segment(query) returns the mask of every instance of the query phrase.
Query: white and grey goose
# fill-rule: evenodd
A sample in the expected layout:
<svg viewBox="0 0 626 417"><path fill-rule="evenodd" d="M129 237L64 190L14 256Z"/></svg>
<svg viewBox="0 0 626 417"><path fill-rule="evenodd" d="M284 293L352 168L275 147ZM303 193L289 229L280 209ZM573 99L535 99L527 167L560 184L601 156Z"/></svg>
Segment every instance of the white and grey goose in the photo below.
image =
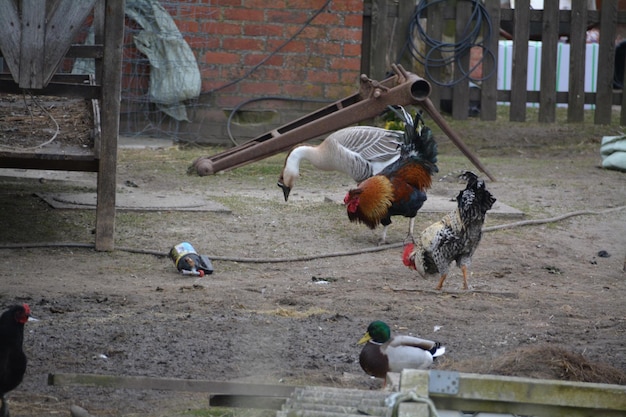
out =
<svg viewBox="0 0 626 417"><path fill-rule="evenodd" d="M299 168L301 160L307 160L317 169L327 171L336 171L345 173L351 177L358 183L378 173L384 168L398 159L400 155L399 145L403 142L404 131L389 130L371 126L354 126L341 129L331 134L317 146L305 145L300 145L292 149L287 155L284 166L278 181L278 186L282 188L285 200L287 201L291 190L299 176Z"/></svg>

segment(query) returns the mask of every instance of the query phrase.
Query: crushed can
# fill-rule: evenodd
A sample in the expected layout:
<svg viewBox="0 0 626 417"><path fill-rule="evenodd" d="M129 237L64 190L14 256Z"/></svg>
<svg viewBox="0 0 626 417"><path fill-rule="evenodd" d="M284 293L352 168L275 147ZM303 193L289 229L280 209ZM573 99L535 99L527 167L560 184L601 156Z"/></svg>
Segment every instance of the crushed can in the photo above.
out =
<svg viewBox="0 0 626 417"><path fill-rule="evenodd" d="M207 274L211 274L213 271L212 263L208 257L204 255L198 255L193 246L188 242L182 242L172 247L169 253L169 257L174 263L177 269L184 275L190 275L202 277Z"/></svg>

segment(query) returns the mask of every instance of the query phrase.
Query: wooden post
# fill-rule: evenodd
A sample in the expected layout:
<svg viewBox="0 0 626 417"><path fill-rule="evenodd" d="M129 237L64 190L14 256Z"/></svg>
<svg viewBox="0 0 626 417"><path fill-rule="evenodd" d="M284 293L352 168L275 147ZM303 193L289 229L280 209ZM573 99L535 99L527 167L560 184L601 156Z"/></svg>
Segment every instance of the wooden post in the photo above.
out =
<svg viewBox="0 0 626 417"><path fill-rule="evenodd" d="M97 183L96 232L96 250L103 251L114 250L115 207L116 193L116 178L117 144L119 129L119 114L120 104L122 51L124 30L124 0L105 0L105 33L102 76L101 82L102 88L101 113L102 135Z"/></svg>
<svg viewBox="0 0 626 417"><path fill-rule="evenodd" d="M567 118L568 122L580 122L584 120L584 105L585 97L584 84L585 80L586 40L587 14L587 0L573 0L572 5L569 41L570 45L570 51L568 91L568 113Z"/></svg>
<svg viewBox="0 0 626 417"><path fill-rule="evenodd" d="M601 19L601 26L599 46L597 82L596 105L594 120L595 124L611 124L613 89L613 78L615 54L615 40L617 21L617 0L603 0L600 13Z"/></svg>
<svg viewBox="0 0 626 417"><path fill-rule="evenodd" d="M488 76L490 77L483 80L481 88L481 120L490 121L497 119L497 76L499 44L500 10L500 0L485 0L485 6L492 22L492 27L490 28L486 24L484 28L483 37L488 34L486 32L491 29L492 32L490 42L484 44L485 50L490 50L492 54L487 54L483 50L483 55L482 70L483 78Z"/></svg>
<svg viewBox="0 0 626 417"><path fill-rule="evenodd" d="M464 120L468 118L469 112L469 80L465 78L465 72L469 72L470 62L470 57L471 49L468 48L463 51L459 51L460 56L457 57L454 69L454 80L462 80L456 83L452 89L453 98L452 101L452 115L455 120ZM469 23L471 18L472 6L471 2L459 1L456 8L456 30L457 42L459 37L466 37Z"/></svg>
<svg viewBox="0 0 626 417"><path fill-rule="evenodd" d="M559 3L555 1L544 3L542 27L541 74L540 85L540 107L538 117L538 122L551 123L556 120L556 111L557 51L559 32Z"/></svg>
<svg viewBox="0 0 626 417"><path fill-rule="evenodd" d="M528 63L528 50L530 7L530 0L517 0L515 3L514 18L514 33L512 69L511 80L512 78L511 88L510 121L518 121L522 122L526 120L527 89Z"/></svg>

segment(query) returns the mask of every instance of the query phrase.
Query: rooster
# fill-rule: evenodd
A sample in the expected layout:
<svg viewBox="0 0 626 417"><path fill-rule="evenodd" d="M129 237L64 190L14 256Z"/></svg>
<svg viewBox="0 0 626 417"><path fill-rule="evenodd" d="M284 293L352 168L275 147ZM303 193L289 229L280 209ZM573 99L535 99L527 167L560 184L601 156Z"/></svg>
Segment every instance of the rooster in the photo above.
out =
<svg viewBox="0 0 626 417"><path fill-rule="evenodd" d="M426 191L431 187L432 177L438 171L437 164L437 145L433 138L431 130L424 123L420 113L416 113L415 120L400 106L401 112L394 110L405 121L405 131L402 144L400 146L400 158L377 174L361 182L356 188L349 190L344 199L348 216L351 222L360 222L373 229L382 223L383 227L380 243L385 243L386 239L387 228L391 223L391 216L401 215L410 218L408 237L412 240L415 216L427 198Z"/></svg>
<svg viewBox="0 0 626 417"><path fill-rule="evenodd" d="M30 314L30 307L26 304L13 306L6 310L0 317L0 398L1 402L0 411L0 417L9 417L9 412L5 394L16 388L22 381L27 365L27 359L23 351L23 342L24 324L29 320Z"/></svg>
<svg viewBox="0 0 626 417"><path fill-rule="evenodd" d="M362 181L381 171L385 167L397 160L401 156L398 147L402 140L402 132L369 126L354 126L338 130L331 134L318 146L302 145L293 148L286 157L284 166L278 181L278 185L282 190L286 202L299 174L299 165L302 160L308 160L315 168L326 171L335 171L344 172L358 182Z"/></svg>
<svg viewBox="0 0 626 417"><path fill-rule="evenodd" d="M458 177L467 181L466 188L458 193L457 199L457 208L424 230L416 243L407 243L404 248L403 255L403 263L410 268L416 270L423 275L439 274L440 279L436 289L441 290L452 261L456 261L457 266L461 268L463 276L463 290L468 289L467 279L472 257L482 237L482 229L487 211L491 209L496 200L486 188L484 181L479 179L474 173L467 171Z"/></svg>

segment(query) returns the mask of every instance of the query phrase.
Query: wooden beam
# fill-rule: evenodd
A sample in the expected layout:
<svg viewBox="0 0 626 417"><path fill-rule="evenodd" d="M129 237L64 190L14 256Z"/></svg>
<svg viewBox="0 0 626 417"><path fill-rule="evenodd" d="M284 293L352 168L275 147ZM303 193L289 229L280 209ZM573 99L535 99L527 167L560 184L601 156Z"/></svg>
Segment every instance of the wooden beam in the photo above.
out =
<svg viewBox="0 0 626 417"><path fill-rule="evenodd" d="M429 397L439 409L472 411L476 412L509 413L542 417L580 417L594 415L606 417L624 416L626 412L626 386L619 385L587 383L502 376L438 371L426 371L404 370L401 377L401 390L423 389L424 385L429 386Z"/></svg>
<svg viewBox="0 0 626 417"><path fill-rule="evenodd" d="M593 123L611 125L612 108L613 78L615 55L615 40L617 29L617 20L618 0L603 0L601 11L601 28L599 45L597 80L596 99L597 99Z"/></svg>
<svg viewBox="0 0 626 417"><path fill-rule="evenodd" d="M22 5L21 30L19 68L19 72L18 83L20 88L29 89L39 89L45 86L43 78L44 71L45 41L46 19L46 2L43 0L23 0Z"/></svg>
<svg viewBox="0 0 626 417"><path fill-rule="evenodd" d="M161 390L195 392L205 392L214 395L280 397L289 397L297 387L296 386L240 383L219 381L172 378L165 378L88 374L58 373L48 375L48 385L61 386L73 386L77 385L118 389Z"/></svg>
<svg viewBox="0 0 626 417"><path fill-rule="evenodd" d="M0 0L0 10L3 10L0 14L0 48L4 59L12 75L15 82L18 82L19 76L19 58L21 31L21 26L16 1L14 0Z"/></svg>
<svg viewBox="0 0 626 417"><path fill-rule="evenodd" d="M102 67L102 76L98 83L103 86L102 95L100 104L101 114L101 136L100 145L96 153L100 157L97 181L96 234L96 249L100 251L110 251L114 249L116 181L117 143L118 143L121 91L121 80L122 54L124 30L124 0L106 0L104 14L104 57Z"/></svg>
<svg viewBox="0 0 626 417"><path fill-rule="evenodd" d="M530 32L528 23L530 12L530 0L517 0L514 12L514 34L512 70L511 79L512 79L510 101L510 121L515 121L524 122L526 118L527 88L528 64L528 41Z"/></svg>
<svg viewBox="0 0 626 417"><path fill-rule="evenodd" d="M555 1L544 3L542 30L541 74L540 81L540 107L538 117L539 122L548 123L552 123L556 121L557 63L557 52L559 33L559 3Z"/></svg>
<svg viewBox="0 0 626 417"><path fill-rule="evenodd" d="M72 41L80 30L84 21L91 12L95 4L96 0L83 0L79 1L67 0L61 0L56 2L46 18L47 22L45 34L45 64L42 76L44 81L44 85L48 83L56 71L59 64L69 49Z"/></svg>
<svg viewBox="0 0 626 417"><path fill-rule="evenodd" d="M578 122L584 120L584 93L586 50L587 5L585 0L576 0L572 2L571 21L571 32L569 36L570 50L569 70L568 91L569 89L567 117L568 122Z"/></svg>

